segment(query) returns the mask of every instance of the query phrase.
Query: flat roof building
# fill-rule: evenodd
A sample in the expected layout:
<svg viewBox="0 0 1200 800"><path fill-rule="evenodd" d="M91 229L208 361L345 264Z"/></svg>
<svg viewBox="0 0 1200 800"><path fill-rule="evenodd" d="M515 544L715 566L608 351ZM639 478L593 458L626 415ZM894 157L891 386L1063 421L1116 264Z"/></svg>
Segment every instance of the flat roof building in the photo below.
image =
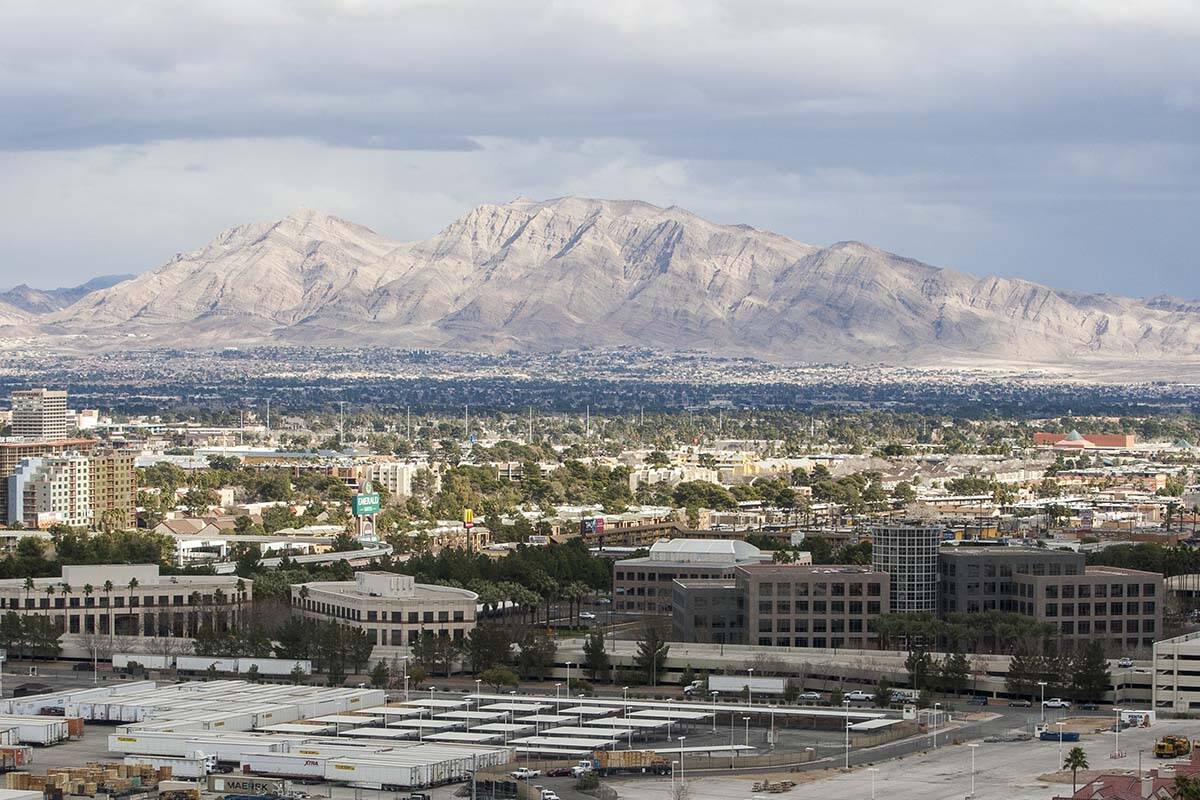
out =
<svg viewBox="0 0 1200 800"><path fill-rule="evenodd" d="M762 564L739 566L734 571L739 602L744 605L746 644L793 647L871 649L877 645L877 636L871 630L871 621L890 610L890 576L865 566L843 565Z"/></svg>
<svg viewBox="0 0 1200 800"><path fill-rule="evenodd" d="M40 389L14 391L11 396L12 412L12 436L29 439L46 440L66 439L68 432L67 392L62 390Z"/></svg>
<svg viewBox="0 0 1200 800"><path fill-rule="evenodd" d="M735 579L715 578L711 579L675 579L672 586L672 618L673 640L683 642L730 644L744 643L744 605L740 600L737 583Z"/></svg>
<svg viewBox="0 0 1200 800"><path fill-rule="evenodd" d="M739 540L672 539L657 542L651 546L647 556L616 561L613 566L614 606L618 612L668 616L672 615L673 583L676 579L688 580L715 578L732 579L734 567L745 564L758 564L771 559L770 555L762 553L758 548Z"/></svg>
<svg viewBox="0 0 1200 800"><path fill-rule="evenodd" d="M366 630L369 641L378 646L409 647L426 632L460 641L475 625L478 595L468 590L438 585L416 583L414 577L388 572L357 572L353 581L301 583L291 586L291 604L308 618L339 621Z"/></svg>
<svg viewBox="0 0 1200 800"><path fill-rule="evenodd" d="M91 654L93 647L106 652L113 636L146 638L190 638L205 625L222 632L234 627L253 599L253 581L230 575L161 575L157 564L112 564L108 565L63 566L61 577L32 578L32 587L27 589L24 578L0 580L0 614L11 612L49 617L64 632L63 651ZM135 652L144 649L135 641L122 641L121 646Z"/></svg>

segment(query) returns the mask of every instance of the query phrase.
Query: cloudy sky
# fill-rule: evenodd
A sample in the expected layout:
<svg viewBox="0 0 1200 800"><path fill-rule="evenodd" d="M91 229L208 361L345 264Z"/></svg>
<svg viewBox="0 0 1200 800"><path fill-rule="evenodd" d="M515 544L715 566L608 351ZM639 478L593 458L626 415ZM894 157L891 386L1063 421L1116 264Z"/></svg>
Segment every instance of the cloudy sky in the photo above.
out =
<svg viewBox="0 0 1200 800"><path fill-rule="evenodd" d="M854 238L941 266L1028 278L1072 289L1199 297L1196 233L1200 216L1200 4L1193 0L909 0L682 0L571 2L416 0L127 2L108 4L8 0L0 8L0 236L0 284L65 285L102 273L144 271L238 223L276 218L301 205L335 213L399 239L424 239L478 203L577 194L681 205L716 221L753 224L819 245Z"/></svg>

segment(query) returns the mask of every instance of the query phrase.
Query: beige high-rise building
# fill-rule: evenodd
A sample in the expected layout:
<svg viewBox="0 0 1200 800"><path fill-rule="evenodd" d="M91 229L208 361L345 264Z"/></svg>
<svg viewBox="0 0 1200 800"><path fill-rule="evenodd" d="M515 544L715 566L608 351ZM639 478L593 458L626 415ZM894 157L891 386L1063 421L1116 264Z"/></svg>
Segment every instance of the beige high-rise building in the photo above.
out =
<svg viewBox="0 0 1200 800"><path fill-rule="evenodd" d="M93 523L96 528L121 530L137 528L136 506L137 490L136 460L134 454L121 451L108 450L95 453L90 457Z"/></svg>
<svg viewBox="0 0 1200 800"><path fill-rule="evenodd" d="M12 412L12 434L16 437L38 440L55 440L64 439L68 436L67 394L66 390L50 390L43 388L39 389L14 391L11 396Z"/></svg>

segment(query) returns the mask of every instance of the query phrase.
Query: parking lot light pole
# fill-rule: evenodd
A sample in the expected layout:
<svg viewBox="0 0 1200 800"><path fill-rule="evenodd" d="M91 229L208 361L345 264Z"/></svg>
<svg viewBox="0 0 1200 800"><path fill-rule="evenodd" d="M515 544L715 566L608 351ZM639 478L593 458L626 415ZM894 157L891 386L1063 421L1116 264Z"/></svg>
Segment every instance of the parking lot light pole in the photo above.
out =
<svg viewBox="0 0 1200 800"><path fill-rule="evenodd" d="M749 735L748 730L749 726L750 716L744 716L743 719L745 723L745 744L748 748L749 744Z"/></svg>
<svg viewBox="0 0 1200 800"><path fill-rule="evenodd" d="M1062 750L1063 736L1063 730L1064 722L1059 721L1054 723L1058 728L1058 761L1060 765L1063 760Z"/></svg>
<svg viewBox="0 0 1200 800"><path fill-rule="evenodd" d="M555 708L556 710L555 714L560 714L560 699L559 695L560 691L561 683L555 683L556 697L556 704Z"/></svg>
<svg viewBox="0 0 1200 800"><path fill-rule="evenodd" d="M749 676L747 685L748 697L748 705L752 708L753 702L752 686L753 674L754 668L749 668L748 671Z"/></svg>
<svg viewBox="0 0 1200 800"><path fill-rule="evenodd" d="M845 769L849 769L849 758L850 746L849 735L851 724L848 718L845 721Z"/></svg>
<svg viewBox="0 0 1200 800"><path fill-rule="evenodd" d="M1040 687L1041 695L1041 710L1040 714L1041 722L1044 726L1045 722L1045 688L1047 684L1045 681L1038 681L1037 685Z"/></svg>
<svg viewBox="0 0 1200 800"><path fill-rule="evenodd" d="M1122 709L1114 708L1115 717L1114 732L1114 750L1113 757L1115 758L1119 757L1120 750L1119 747L1119 736L1121 725L1121 715Z"/></svg>
<svg viewBox="0 0 1200 800"><path fill-rule="evenodd" d="M687 736L679 736L678 739L680 746L680 756L679 763L680 767L679 772L679 780L681 788L684 782L684 742Z"/></svg>
<svg viewBox="0 0 1200 800"><path fill-rule="evenodd" d="M717 718L718 714L716 709L714 707L713 714L713 734L715 735L717 731ZM712 699L712 702L715 706L717 702L716 698L719 693L716 691L710 691L710 695Z"/></svg>
<svg viewBox="0 0 1200 800"><path fill-rule="evenodd" d="M975 797L975 776L976 772L975 765L975 750L979 747L979 743L972 743L967 746L971 749L971 788L970 797Z"/></svg>
<svg viewBox="0 0 1200 800"><path fill-rule="evenodd" d="M940 702L934 702L934 712L932 729L933 731L933 749L937 749L937 730L940 713Z"/></svg>
<svg viewBox="0 0 1200 800"><path fill-rule="evenodd" d="M876 767L869 767L868 770L871 774L871 800L875 800L876 794L876 774L880 769Z"/></svg>

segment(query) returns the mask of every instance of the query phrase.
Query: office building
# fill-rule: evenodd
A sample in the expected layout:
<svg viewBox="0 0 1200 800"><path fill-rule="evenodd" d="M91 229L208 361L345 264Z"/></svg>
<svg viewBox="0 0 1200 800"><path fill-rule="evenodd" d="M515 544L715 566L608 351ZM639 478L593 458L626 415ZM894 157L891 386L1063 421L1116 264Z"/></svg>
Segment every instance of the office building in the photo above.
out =
<svg viewBox="0 0 1200 800"><path fill-rule="evenodd" d="M672 618L673 640L683 642L730 644L739 644L745 642L744 605L740 599L735 579L711 579L675 579L672 588Z"/></svg>
<svg viewBox="0 0 1200 800"><path fill-rule="evenodd" d="M1100 640L1109 655L1148 653L1162 630L1164 580L1161 574L1107 566L1087 567L1082 553L1035 549L990 547L945 549L940 560L942 614L997 611L1024 615L1055 627L1057 640L1070 647Z"/></svg>
<svg viewBox="0 0 1200 800"><path fill-rule="evenodd" d="M771 556L745 542L737 540L670 539L653 543L646 557L619 560L614 563L614 607L617 612L665 616L672 616L673 582L678 579L732 578L734 567L744 564L755 564L771 560Z"/></svg>
<svg viewBox="0 0 1200 800"><path fill-rule="evenodd" d="M331 620L365 629L371 643L381 646L412 646L424 632L461 641L474 626L478 595L465 589L417 583L413 577L387 572L357 572L353 581L304 583L291 586L291 605L306 617L323 620Z"/></svg>
<svg viewBox="0 0 1200 800"><path fill-rule="evenodd" d="M427 489L434 493L441 484L427 462L375 461L362 466L363 480L372 482L375 486L384 488L392 497L408 497L412 495L412 482L419 470L427 470L430 474L431 485Z"/></svg>
<svg viewBox="0 0 1200 800"><path fill-rule="evenodd" d="M838 565L761 564L737 566L734 570L739 604L744 608L746 644L792 647L869 649L877 646L877 637L871 630L871 621L890 610L890 575L864 566Z"/></svg>
<svg viewBox="0 0 1200 800"><path fill-rule="evenodd" d="M35 440L55 440L67 438L68 432L67 391L39 389L15 391L11 394L12 416L12 436L21 438Z"/></svg>
<svg viewBox="0 0 1200 800"><path fill-rule="evenodd" d="M34 578L32 589L26 588L24 578L0 579L0 615L9 612L47 616L68 635L99 636L188 638L205 625L221 631L233 628L252 600L252 581L233 576L209 575L161 576L157 565L116 565L64 566L59 578ZM111 581L109 591L103 587Z"/></svg>
<svg viewBox="0 0 1200 800"><path fill-rule="evenodd" d="M888 573L890 577L890 606L893 613L937 613L938 565L939 549L943 540L944 528L934 523L916 522L888 523L871 526L872 546L872 566L875 571Z"/></svg>
<svg viewBox="0 0 1200 800"><path fill-rule="evenodd" d="M944 548L939 557L939 615L993 611L1012 613L1017 612L1017 599L1013 575L1077 576L1084 573L1085 557L1079 553L1033 548L959 546Z"/></svg>

